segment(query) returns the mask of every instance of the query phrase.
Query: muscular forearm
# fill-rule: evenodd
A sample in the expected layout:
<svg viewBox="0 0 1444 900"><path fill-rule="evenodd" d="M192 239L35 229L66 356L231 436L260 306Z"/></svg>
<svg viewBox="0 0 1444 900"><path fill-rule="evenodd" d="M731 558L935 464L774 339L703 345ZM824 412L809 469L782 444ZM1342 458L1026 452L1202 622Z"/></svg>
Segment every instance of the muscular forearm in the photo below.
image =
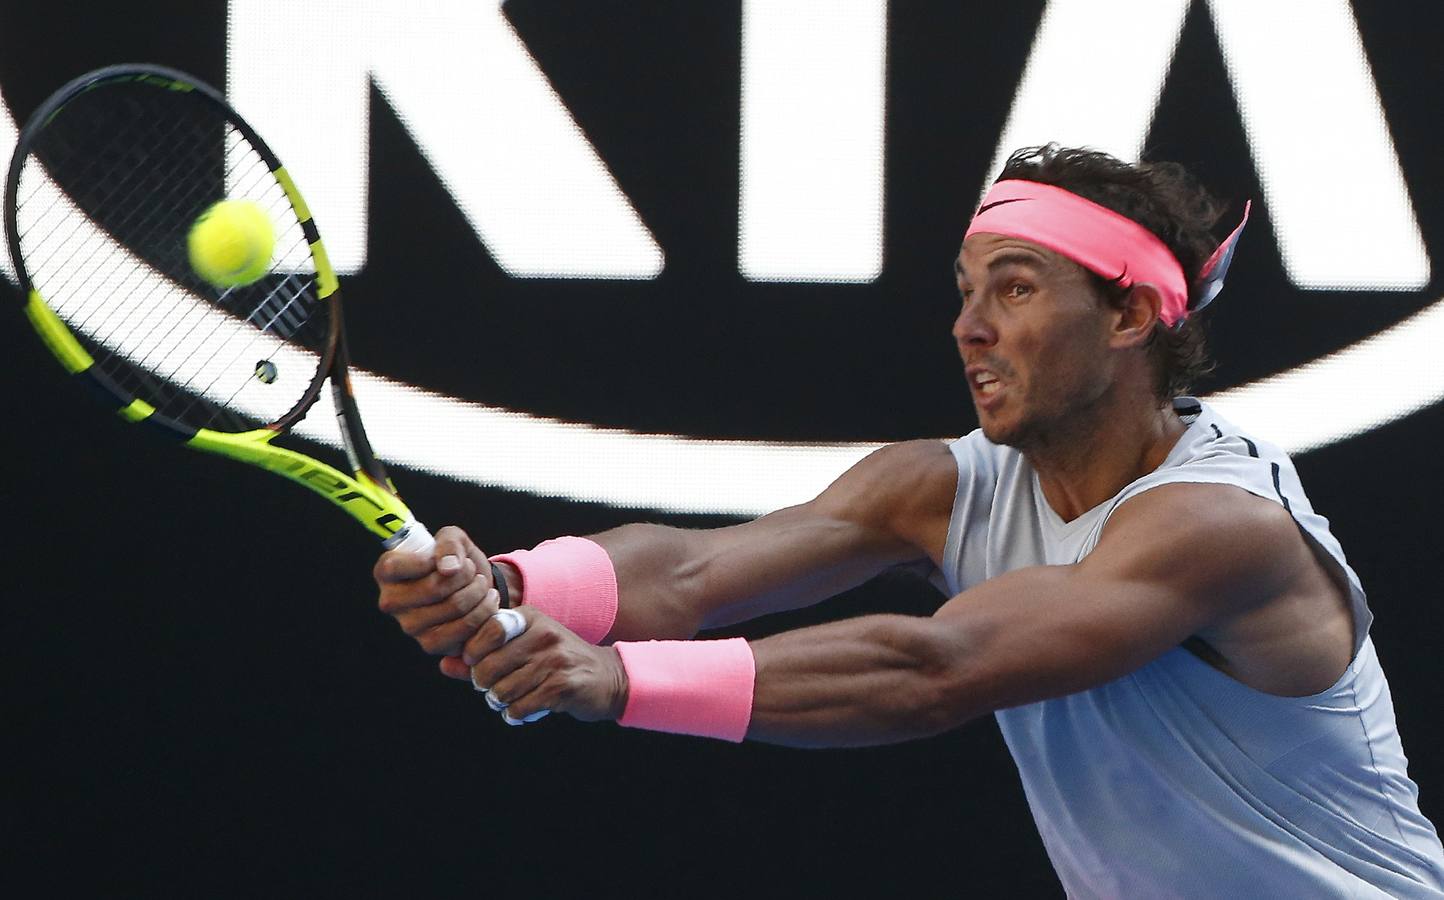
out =
<svg viewBox="0 0 1444 900"><path fill-rule="evenodd" d="M687 530L647 524L631 524L591 537L606 550L616 571L618 590L617 618L607 641L690 638L701 630L816 603L856 585L889 566L918 554L906 546L870 547L856 540L851 526L798 514L796 510L785 510L744 525L708 530Z"/></svg>
<svg viewBox="0 0 1444 900"><path fill-rule="evenodd" d="M757 670L748 738L799 746L837 746L885 743L938 733L995 710L1071 694L1119 678L1163 654L1207 623L1219 595L1231 595L1230 584L1204 580L1191 598L1163 580L1170 557L1133 557L1121 564L1096 551L1090 565L1034 566L997 576L953 598L932 617L872 616L782 634L752 643ZM1110 544L1134 554L1143 541ZM1234 550L1234 559L1256 551L1244 545Z"/></svg>
<svg viewBox="0 0 1444 900"><path fill-rule="evenodd" d="M752 642L756 672L752 717L747 738L792 746L859 746L890 743L938 734L986 711L969 703L965 682L967 654L958 637L933 619L880 614L789 632Z"/></svg>
<svg viewBox="0 0 1444 900"><path fill-rule="evenodd" d="M693 637L702 626L704 610L709 602L719 602L709 595L705 576L707 558L699 543L700 532L649 524L629 524L591 537L607 551L615 569L618 589L617 619L606 639L608 643L620 640L684 639Z"/></svg>
<svg viewBox="0 0 1444 900"><path fill-rule="evenodd" d="M698 631L817 603L859 584L891 566L928 558L924 547L940 546L947 526L957 467L946 447L934 440L885 447L852 468L814 500L734 526L701 531L645 524L628 525L590 537L608 555L617 586L616 616L607 641L692 638Z"/></svg>

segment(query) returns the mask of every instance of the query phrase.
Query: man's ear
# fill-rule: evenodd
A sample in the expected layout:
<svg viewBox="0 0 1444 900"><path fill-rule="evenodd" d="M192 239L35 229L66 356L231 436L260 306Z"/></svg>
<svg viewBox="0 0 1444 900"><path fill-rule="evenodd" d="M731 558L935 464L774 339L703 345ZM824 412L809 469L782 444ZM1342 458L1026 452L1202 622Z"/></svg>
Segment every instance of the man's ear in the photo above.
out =
<svg viewBox="0 0 1444 900"><path fill-rule="evenodd" d="M1116 347L1141 346L1149 340L1160 317L1162 304L1162 294L1152 283L1138 283L1131 287L1116 310L1110 344Z"/></svg>

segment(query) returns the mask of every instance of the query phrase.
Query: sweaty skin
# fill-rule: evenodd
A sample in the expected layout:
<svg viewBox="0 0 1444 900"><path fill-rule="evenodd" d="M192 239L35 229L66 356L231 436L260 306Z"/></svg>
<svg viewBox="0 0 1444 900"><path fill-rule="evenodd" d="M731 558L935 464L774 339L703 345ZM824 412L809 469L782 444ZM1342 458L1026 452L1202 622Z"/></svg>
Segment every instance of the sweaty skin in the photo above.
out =
<svg viewBox="0 0 1444 900"><path fill-rule="evenodd" d="M1024 567L952 596L932 617L872 615L780 634L752 642L757 672L749 738L802 747L878 744L934 734L1001 708L1068 694L1108 682L1182 644L1223 672L1260 691L1293 697L1317 693L1337 681L1352 656L1353 626L1346 595L1282 507L1229 485L1175 484L1153 488L1123 503L1112 515L1093 552L1076 565ZM1079 265L1029 241L977 233L965 241L955 264L962 305L952 330L985 436L1021 450L1036 471L1046 501L1069 522L1159 466L1185 429L1174 411L1154 395L1146 348L1160 309L1159 293L1149 284L1135 285L1119 308L1102 301ZM941 560L957 478L956 465L945 443L917 440L885 447L857 464L814 500L740 525L707 531L634 524L593 536L614 560L620 597L617 621L606 641L693 637L701 629L820 602L897 564ZM503 647L499 625L486 620L494 598L484 554L458 529L442 529L433 558L387 552L376 565L381 604L455 679L473 678L519 718L547 708L590 720L619 717L626 700L626 674L614 649L588 645L542 614L522 606L529 628ZM516 572L506 571L513 598L525 599ZM1192 566L1167 565L1186 553Z"/></svg>

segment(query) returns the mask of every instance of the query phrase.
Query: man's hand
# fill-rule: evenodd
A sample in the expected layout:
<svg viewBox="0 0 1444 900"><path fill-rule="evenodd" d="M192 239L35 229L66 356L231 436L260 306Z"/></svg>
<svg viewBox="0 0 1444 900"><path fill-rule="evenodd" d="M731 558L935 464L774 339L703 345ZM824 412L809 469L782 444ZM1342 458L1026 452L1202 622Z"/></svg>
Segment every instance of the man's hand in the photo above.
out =
<svg viewBox="0 0 1444 900"><path fill-rule="evenodd" d="M461 529L449 525L436 533L436 548L432 555L391 551L382 554L372 572L380 590L378 608L396 619L403 631L414 639L428 654L454 657L499 608L499 593L492 584L492 572L486 556Z"/></svg>
<svg viewBox="0 0 1444 900"><path fill-rule="evenodd" d="M527 628L508 643L502 621L490 620L467 641L461 659L443 659L441 670L450 677L471 680L475 689L487 691L492 708L505 709L507 720L515 725L544 711L565 712L583 721L620 718L626 706L628 679L616 649L591 645L546 615L524 606L511 611L522 616Z"/></svg>

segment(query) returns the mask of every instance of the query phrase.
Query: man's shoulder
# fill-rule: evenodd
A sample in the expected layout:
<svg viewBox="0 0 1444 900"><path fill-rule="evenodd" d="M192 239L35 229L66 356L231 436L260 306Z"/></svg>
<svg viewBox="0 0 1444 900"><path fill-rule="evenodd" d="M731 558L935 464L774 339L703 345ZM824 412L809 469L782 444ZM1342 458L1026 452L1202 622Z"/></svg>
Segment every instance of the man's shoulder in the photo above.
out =
<svg viewBox="0 0 1444 900"><path fill-rule="evenodd" d="M1110 522L1122 515L1136 515L1146 510L1151 515L1174 520L1174 529L1190 531L1202 528L1215 528L1231 523L1236 527L1267 522L1287 523L1292 530L1292 519L1277 498L1265 496L1245 486L1228 482L1179 480L1165 482L1127 496L1110 517Z"/></svg>
<svg viewBox="0 0 1444 900"><path fill-rule="evenodd" d="M1237 428L1205 405L1201 416L1193 422L1163 463L1159 467L1135 480L1121 491L1118 500L1120 504L1166 485L1183 484L1221 488L1234 487L1267 501L1284 504L1284 490L1293 487L1298 499L1304 499L1291 458L1280 447Z"/></svg>
<svg viewBox="0 0 1444 900"><path fill-rule="evenodd" d="M1275 569L1286 560L1278 550L1298 544L1298 527L1289 512L1277 501L1233 483L1180 481L1161 484L1132 496L1116 508L1101 533L1096 551L1110 556L1115 550L1150 558L1159 568L1172 569L1184 561L1196 573L1213 569L1251 573L1253 577Z"/></svg>
<svg viewBox="0 0 1444 900"><path fill-rule="evenodd" d="M866 473L877 490L905 493L923 486L939 487L946 486L949 494L953 491L950 483L955 482L957 465L952 448L952 442L938 439L919 439L885 445L869 456L858 468Z"/></svg>
<svg viewBox="0 0 1444 900"><path fill-rule="evenodd" d="M869 521L894 533L915 531L917 522L941 516L945 520L950 511L957 481L957 465L947 441L926 439L888 444L875 451L860 462L818 499L820 505L831 508L844 518Z"/></svg>

